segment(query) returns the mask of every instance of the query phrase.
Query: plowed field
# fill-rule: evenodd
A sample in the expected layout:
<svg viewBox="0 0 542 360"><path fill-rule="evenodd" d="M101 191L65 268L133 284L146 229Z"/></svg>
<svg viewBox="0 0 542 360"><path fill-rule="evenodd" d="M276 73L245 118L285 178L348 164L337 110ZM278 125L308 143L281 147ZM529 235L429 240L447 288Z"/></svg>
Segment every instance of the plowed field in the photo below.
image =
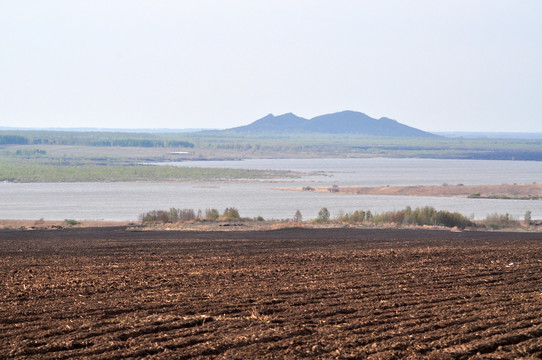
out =
<svg viewBox="0 0 542 360"><path fill-rule="evenodd" d="M32 231L0 230L0 358L14 359L130 358L147 356L161 359L222 358L226 359L267 358L434 358L443 359L472 358L505 359L542 357L542 233L468 232L459 233L433 230L303 229L245 232L134 232L118 227Z"/></svg>

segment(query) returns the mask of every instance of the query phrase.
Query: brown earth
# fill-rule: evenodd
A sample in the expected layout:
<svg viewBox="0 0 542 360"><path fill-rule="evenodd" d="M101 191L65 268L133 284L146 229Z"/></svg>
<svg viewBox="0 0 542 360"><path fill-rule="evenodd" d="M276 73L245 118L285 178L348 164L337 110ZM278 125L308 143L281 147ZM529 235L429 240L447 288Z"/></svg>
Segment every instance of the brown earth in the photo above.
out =
<svg viewBox="0 0 542 360"><path fill-rule="evenodd" d="M41 219L37 220L20 220L0 219L0 229L47 229L71 226L72 225L66 225L65 221L57 220L45 220ZM95 220L78 220L79 224L73 226L80 227L102 227L123 226L127 226L131 223L127 221L117 221Z"/></svg>
<svg viewBox="0 0 542 360"><path fill-rule="evenodd" d="M0 230L0 359L132 358L148 356L161 359L220 358L228 359L265 358L373 358L502 359L542 357L542 233L456 232L433 230L353 229L283 229L271 231L235 232L127 231L125 227L103 227L29 231Z"/></svg>
<svg viewBox="0 0 542 360"><path fill-rule="evenodd" d="M481 197L500 196L506 196L511 198L530 197L542 197L542 184L518 184L512 185L504 184L502 185L456 185L404 186L366 187L314 187L312 191L319 192L332 192L348 194L383 195L406 196L421 196L444 197L466 197L472 194L479 193ZM303 191L305 188L298 187L296 188L274 188L278 190Z"/></svg>

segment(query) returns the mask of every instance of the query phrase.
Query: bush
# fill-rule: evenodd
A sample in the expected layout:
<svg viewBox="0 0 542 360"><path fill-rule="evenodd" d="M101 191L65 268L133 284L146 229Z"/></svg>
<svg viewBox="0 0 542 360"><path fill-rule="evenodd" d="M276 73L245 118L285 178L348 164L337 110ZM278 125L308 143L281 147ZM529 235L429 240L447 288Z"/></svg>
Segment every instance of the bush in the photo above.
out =
<svg viewBox="0 0 542 360"><path fill-rule="evenodd" d="M472 226L472 222L464 216L456 212L451 213L447 211L438 211L436 218L436 225L438 225L452 228L453 227L457 227L463 229L468 226Z"/></svg>
<svg viewBox="0 0 542 360"><path fill-rule="evenodd" d="M362 210L356 210L352 215L351 217L354 222L361 222L365 221L366 217L366 212ZM369 212L368 212L369 214L371 213Z"/></svg>
<svg viewBox="0 0 542 360"><path fill-rule="evenodd" d="M168 222L174 223L175 222L179 221L179 212L178 210L174 208L170 208L168 215Z"/></svg>
<svg viewBox="0 0 542 360"><path fill-rule="evenodd" d="M161 210L154 210L141 214L138 218L144 223L152 222L173 223L180 222L189 221L193 220L197 218L194 209L182 209L170 208L169 211Z"/></svg>
<svg viewBox="0 0 542 360"><path fill-rule="evenodd" d="M352 213L340 214L337 218L339 221L347 223L359 223L365 221L366 212L362 210L357 210Z"/></svg>
<svg viewBox="0 0 542 360"><path fill-rule="evenodd" d="M196 219L196 215L194 210L192 209L179 209L178 211L179 217L178 215L179 221L191 221Z"/></svg>
<svg viewBox="0 0 542 360"><path fill-rule="evenodd" d="M140 220L144 223L155 222L160 222L165 223L169 222L170 217L170 213L169 211L161 210L153 210L148 212L144 213L139 216Z"/></svg>
<svg viewBox="0 0 542 360"><path fill-rule="evenodd" d="M502 228L510 228L519 226L519 222L512 217L512 216L507 213L505 215L501 215L494 213L486 216L485 220L483 222L486 226L495 230Z"/></svg>
<svg viewBox="0 0 542 360"><path fill-rule="evenodd" d="M212 208L214 209L206 209L205 214L205 218L208 220L216 220L218 219L220 215L218 211L219 210Z"/></svg>
<svg viewBox="0 0 542 360"><path fill-rule="evenodd" d="M402 211L391 211L380 214L376 214L372 220L376 223L392 223L401 224L404 222L405 218L405 212L404 210Z"/></svg>
<svg viewBox="0 0 542 360"><path fill-rule="evenodd" d="M297 222L301 222L303 218L301 213L299 209L298 209L294 215L293 220L293 221Z"/></svg>
<svg viewBox="0 0 542 360"><path fill-rule="evenodd" d="M365 216L366 220L376 223L389 223L415 225L421 226L426 225L433 225L449 227L457 227L463 229L468 226L472 226L473 224L468 218L456 212L442 211L438 211L432 207L427 206L422 208L411 209L411 207L407 207L403 210L386 212L372 216L369 210Z"/></svg>
<svg viewBox="0 0 542 360"><path fill-rule="evenodd" d="M414 217L418 225L436 225L436 220L437 212L434 207L426 206L422 208L416 208L413 212Z"/></svg>
<svg viewBox="0 0 542 360"><path fill-rule="evenodd" d="M230 207L232 208L226 208L224 211L223 215L224 219L229 220L236 220L240 219L240 216L238 210L234 207Z"/></svg>
<svg viewBox="0 0 542 360"><path fill-rule="evenodd" d="M330 215L330 213L328 209L324 207L325 208L321 208L318 214L318 216L316 220L318 222L325 222L329 221Z"/></svg>
<svg viewBox="0 0 542 360"><path fill-rule="evenodd" d="M72 219L65 219L64 222L64 224L69 226L73 226L81 224L79 221Z"/></svg>

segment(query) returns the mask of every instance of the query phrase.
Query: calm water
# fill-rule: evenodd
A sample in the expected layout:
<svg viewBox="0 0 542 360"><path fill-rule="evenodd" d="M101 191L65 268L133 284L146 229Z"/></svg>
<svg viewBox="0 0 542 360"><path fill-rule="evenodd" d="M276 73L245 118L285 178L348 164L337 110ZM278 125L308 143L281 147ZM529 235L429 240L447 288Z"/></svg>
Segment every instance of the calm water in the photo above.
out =
<svg viewBox="0 0 542 360"><path fill-rule="evenodd" d="M484 161L416 159L282 159L278 160L266 160L183 162L175 165L182 166L223 167L292 170L314 173L309 176L293 180L238 183L62 183L27 184L0 183L0 219L72 219L137 220L140 213L153 209L167 209L171 207L201 209L216 208L221 211L226 207L233 206L238 208L242 216L272 218L291 218L298 208L305 218L315 218L320 208L326 206L334 216L341 210L369 209L374 212L402 209L408 205L415 207L428 205L481 218L490 213L509 213L519 219L523 218L526 210L531 210L533 219L542 219L542 201L465 199L459 198L413 197L358 195L341 195L328 193L291 192L272 190L271 187L288 186L326 186L335 184L341 186L429 185L434 184L464 185L542 182L542 162Z"/></svg>

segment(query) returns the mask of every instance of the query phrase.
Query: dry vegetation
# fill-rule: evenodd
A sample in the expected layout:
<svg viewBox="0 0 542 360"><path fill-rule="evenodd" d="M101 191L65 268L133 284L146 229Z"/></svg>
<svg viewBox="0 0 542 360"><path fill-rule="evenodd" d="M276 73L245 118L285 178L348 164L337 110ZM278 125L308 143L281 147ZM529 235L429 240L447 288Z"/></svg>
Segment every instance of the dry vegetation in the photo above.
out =
<svg viewBox="0 0 542 360"><path fill-rule="evenodd" d="M526 212L523 221L516 219L509 214L501 214L495 213L487 215L484 220L475 220L458 213L445 210L438 210L429 206L414 208L408 207L402 210L397 210L380 213L373 213L369 210L358 210L347 213L340 211L336 217L332 219L329 211L326 207L321 208L316 218L308 221L303 221L301 212L297 210L292 219L265 221L263 217L259 216L255 218L242 218L238 210L233 207L226 208L222 214L216 209L199 210L170 208L169 210L152 210L140 215L140 220L143 227L155 230L217 230L217 227L239 227L248 230L265 230L288 227L312 227L317 226L322 228L339 227L398 227L407 228L420 227L451 228L455 230L498 229L538 231L541 223L532 220L530 211Z"/></svg>

